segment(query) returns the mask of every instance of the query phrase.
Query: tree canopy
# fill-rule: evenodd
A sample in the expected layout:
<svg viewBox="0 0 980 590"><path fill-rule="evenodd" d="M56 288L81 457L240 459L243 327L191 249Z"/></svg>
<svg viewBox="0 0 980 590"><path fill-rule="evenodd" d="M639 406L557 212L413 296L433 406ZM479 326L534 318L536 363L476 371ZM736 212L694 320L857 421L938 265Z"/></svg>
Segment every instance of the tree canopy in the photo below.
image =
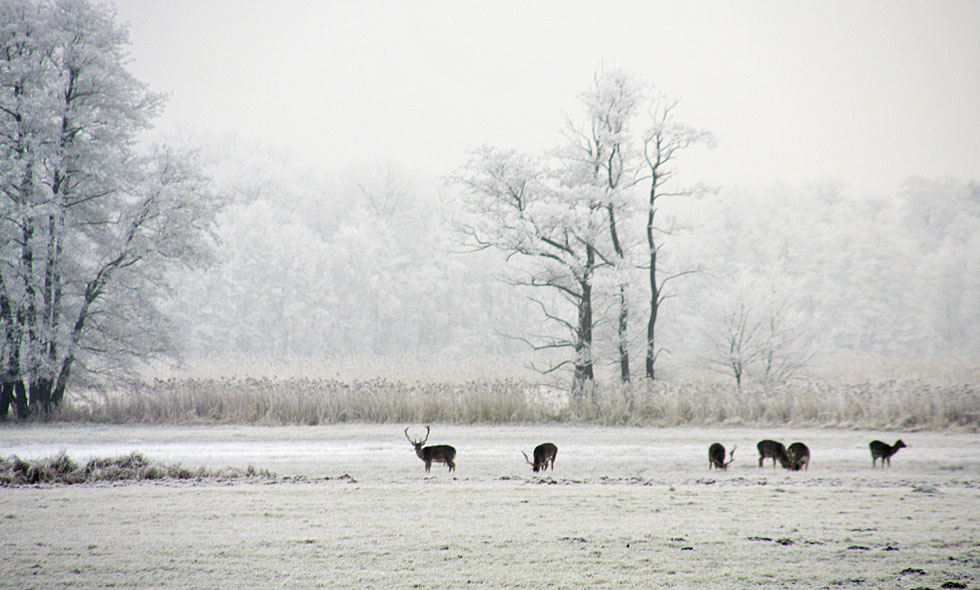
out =
<svg viewBox="0 0 980 590"><path fill-rule="evenodd" d="M0 366L2 370L2 414L13 402L19 415L60 402L71 379L81 374L118 374L139 362L176 351L171 320L159 308L168 291L171 272L178 267L206 262L209 252L206 238L218 204L194 158L166 146L137 150L138 135L149 128L164 99L149 90L126 70L127 30L115 22L111 7L82 0L4 0L0 5L0 279Z"/></svg>

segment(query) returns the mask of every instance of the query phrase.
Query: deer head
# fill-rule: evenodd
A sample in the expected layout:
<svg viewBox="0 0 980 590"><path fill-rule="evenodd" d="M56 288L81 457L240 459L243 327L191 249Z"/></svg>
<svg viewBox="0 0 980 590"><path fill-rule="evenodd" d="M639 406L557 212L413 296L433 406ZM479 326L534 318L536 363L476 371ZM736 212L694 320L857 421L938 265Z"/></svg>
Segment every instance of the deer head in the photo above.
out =
<svg viewBox="0 0 980 590"><path fill-rule="evenodd" d="M427 430L425 438L419 441L416 441L411 438L408 433L409 428L407 426L404 432L406 437L410 443L414 446L417 453L420 457L423 446L429 437L430 432L430 428L428 425L425 430Z"/></svg>

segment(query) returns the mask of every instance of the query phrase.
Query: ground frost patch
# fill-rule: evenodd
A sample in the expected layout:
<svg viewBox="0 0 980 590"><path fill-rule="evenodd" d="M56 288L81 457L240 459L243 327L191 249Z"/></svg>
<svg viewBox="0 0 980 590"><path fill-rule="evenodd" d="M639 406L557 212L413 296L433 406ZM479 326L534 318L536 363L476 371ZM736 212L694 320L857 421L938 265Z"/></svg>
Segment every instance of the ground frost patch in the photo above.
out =
<svg viewBox="0 0 980 590"><path fill-rule="evenodd" d="M216 468L254 466L280 474L274 480L219 484L206 482L53 485L1 488L0 543L5 556L1 585L10 587L243 588L624 588L929 588L980 587L980 463L974 435L901 433L910 446L894 458L892 469L871 470L866 441L882 434L845 431L784 431L551 427L485 427L433 426L433 443L453 443L459 452L455 473L435 464L429 475L402 435L403 425L301 428L63 428L3 429L0 454L37 458L61 449L80 461L138 451L153 460ZM774 437L807 441L815 457L809 471L796 473L757 467L752 451L753 440ZM555 471L533 475L520 454L546 439L560 446ZM741 455L728 471L707 471L706 449L714 441L737 442Z"/></svg>

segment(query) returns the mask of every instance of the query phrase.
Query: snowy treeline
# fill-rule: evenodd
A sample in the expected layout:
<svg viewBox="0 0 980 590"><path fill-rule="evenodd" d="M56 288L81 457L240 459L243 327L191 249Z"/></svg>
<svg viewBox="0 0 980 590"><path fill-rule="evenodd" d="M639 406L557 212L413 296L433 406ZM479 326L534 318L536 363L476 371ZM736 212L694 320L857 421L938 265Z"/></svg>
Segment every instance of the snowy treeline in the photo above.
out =
<svg viewBox="0 0 980 590"><path fill-rule="evenodd" d="M663 375L668 378L712 370L731 378L738 363L745 379L767 380L853 369L867 371L906 367L911 371L978 358L980 347L980 186L951 179L910 179L896 195L861 196L833 183L748 189L722 187L717 194L666 201L661 207L662 261L665 271L696 270L672 283L659 320ZM523 341L554 329L529 297L540 297L539 291L510 284L502 252L471 252L458 226L462 205L452 186L417 178L390 165L324 178L255 152L221 150L231 154L214 178L238 197L219 217L218 264L209 270L185 274L175 300L188 338L187 359L250 358L327 364L331 361L453 362L466 378L466 364L504 356L517 366L532 361L546 365L538 355L511 356L529 348ZM595 354L600 377L618 378L615 275L598 280ZM628 272L630 300L642 306L649 296L643 267ZM646 319L640 306L632 317L630 345L642 359ZM623 225L626 238L642 245L643 226Z"/></svg>
<svg viewBox="0 0 980 590"><path fill-rule="evenodd" d="M923 369L942 371L956 365L975 366L980 350L980 185L952 179L907 179L898 194L882 196L857 195L831 182L799 187L780 186L758 191L724 190L715 198L693 203L681 215L692 227L672 244L690 262L702 264L706 271L686 282L671 312L676 320L672 335L674 348L690 362L724 364L739 309L747 314L746 332L750 337L744 356L750 359L750 374L764 377L767 350L782 349L782 365L772 366L772 377L802 360L818 375L838 367L857 371L853 378L866 378L877 366L894 370L896 375Z"/></svg>
<svg viewBox="0 0 980 590"><path fill-rule="evenodd" d="M189 358L247 357L281 362L291 359L313 362L374 358L439 358L468 359L513 354L520 347L494 332L511 330L526 318L525 302L494 280L500 260L485 254L468 254L452 232L450 196L435 183L426 183L387 164L368 170L343 172L338 178L290 165L288 158L222 143L221 153L234 154L215 163L215 179L234 202L219 215L216 267L185 274L174 303L174 313L183 317Z"/></svg>

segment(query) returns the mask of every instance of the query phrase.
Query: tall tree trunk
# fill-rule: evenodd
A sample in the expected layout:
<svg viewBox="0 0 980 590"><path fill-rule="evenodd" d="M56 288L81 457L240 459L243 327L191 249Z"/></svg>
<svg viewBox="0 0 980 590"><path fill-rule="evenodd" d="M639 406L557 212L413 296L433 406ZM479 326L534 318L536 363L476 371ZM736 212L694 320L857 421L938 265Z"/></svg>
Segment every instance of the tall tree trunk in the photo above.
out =
<svg viewBox="0 0 980 590"><path fill-rule="evenodd" d="M103 287L111 274L124 259L122 255L101 268L96 277L87 284L82 306L78 313L66 346L65 355L51 390L50 398L53 405L58 406L63 400L74 360L74 351L80 340L94 302L101 296Z"/></svg>
<svg viewBox="0 0 980 590"><path fill-rule="evenodd" d="M30 411L26 387L23 378L18 378L12 383L13 394L17 416L22 419L25 419L30 416Z"/></svg>
<svg viewBox="0 0 980 590"><path fill-rule="evenodd" d="M587 267L580 281L581 297L578 303L578 321L575 348L576 355L575 360L572 389L572 396L579 401L583 401L587 392L594 397L594 362L592 352L593 320L592 303L592 284L593 270L595 263L595 253L592 246L587 246Z"/></svg>
<svg viewBox="0 0 980 590"><path fill-rule="evenodd" d="M29 393L30 397L29 402L31 407L35 412L39 410L44 414L50 413L51 407L51 394L53 383L51 379L40 377L31 381L29 387Z"/></svg>
<svg viewBox="0 0 980 590"><path fill-rule="evenodd" d="M74 357L70 355L64 359L52 392L51 398L53 406L58 406L63 400L67 385L69 380L74 359Z"/></svg>
<svg viewBox="0 0 980 590"><path fill-rule="evenodd" d="M22 319L15 317L11 314L10 322L5 335L6 340L5 345L7 349L7 357L4 361L4 370L0 382L0 416L6 417L9 405L13 404L18 417L25 418L29 416L29 406L21 368L20 357L21 344L23 331L21 324Z"/></svg>
<svg viewBox="0 0 980 590"><path fill-rule="evenodd" d="M630 382L631 378L629 355L629 342L628 333L629 311L627 294L625 285L621 283L619 286L618 302L619 306L618 329L618 351L620 359L620 377L622 382L626 383Z"/></svg>
<svg viewBox="0 0 980 590"><path fill-rule="evenodd" d="M646 357L645 361L646 377L651 380L655 380L655 363L656 359L655 336L656 323L659 305L659 299L660 295L657 280L657 251L654 234L656 190L657 179L654 175L651 188L646 231L649 253L650 307L650 312L647 327L646 350Z"/></svg>
<svg viewBox="0 0 980 590"><path fill-rule="evenodd" d="M10 406L14 403L13 388L13 384L3 381L0 385L0 420L5 420L9 413Z"/></svg>
<svg viewBox="0 0 980 590"><path fill-rule="evenodd" d="M58 267L61 254L61 244L58 223L56 217L52 215L48 217L48 239L45 263L45 279L43 295L44 310L43 319L45 340L42 344L43 359L40 363L37 385L41 390L45 413L50 411L52 404L57 405L52 396L58 359L58 335L61 311L60 310L62 290L61 285L61 278Z"/></svg>
<svg viewBox="0 0 980 590"><path fill-rule="evenodd" d="M3 342L0 349L8 352L0 360L0 420L5 419L8 414L10 406L14 401L13 392L13 384L11 380L13 376L13 352L17 350L14 335L14 316L12 312L11 303L7 293L5 280L0 270L0 325L3 329Z"/></svg>
<svg viewBox="0 0 980 590"><path fill-rule="evenodd" d="M619 286L617 302L619 308L617 330L617 340L621 381L626 384L631 378L629 355L629 338L628 334L629 314L626 279L621 273L625 272L625 253L619 241L614 207L611 203L606 206L608 215L610 235L617 259L617 269L620 273L618 277Z"/></svg>

